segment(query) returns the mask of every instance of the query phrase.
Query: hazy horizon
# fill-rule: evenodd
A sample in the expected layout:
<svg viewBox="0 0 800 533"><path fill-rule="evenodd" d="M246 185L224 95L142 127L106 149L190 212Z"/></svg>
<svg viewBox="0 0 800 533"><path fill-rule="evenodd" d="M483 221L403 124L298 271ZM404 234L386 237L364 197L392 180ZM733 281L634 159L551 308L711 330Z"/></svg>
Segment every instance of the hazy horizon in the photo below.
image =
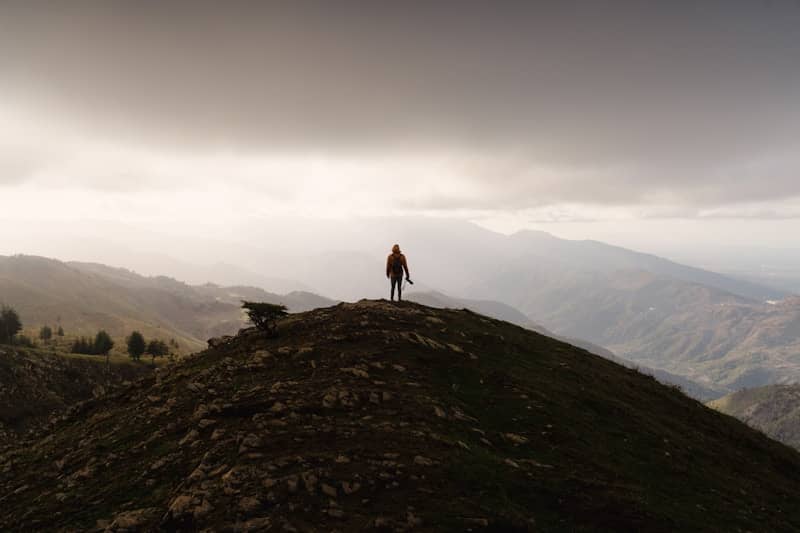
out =
<svg viewBox="0 0 800 533"><path fill-rule="evenodd" d="M669 2L618 2L613 12L592 3L480 3L391 5L359 2L278 4L182 2L133 6L122 2L11 2L0 5L0 217L22 234L34 221L80 232L85 220L110 220L153 231L206 232L241 238L232 228L277 216L303 221L381 216L429 216L466 220L505 233L534 228L572 239L594 239L685 260L724 264L723 258L701 258L712 247L793 249L800 226L799 152L800 112L797 107L800 6L794 2L715 1L689 7Z"/></svg>
<svg viewBox="0 0 800 533"><path fill-rule="evenodd" d="M37 255L65 261L92 262L131 270L146 276L166 275L191 284L250 285L281 293L297 290L307 290L331 297L350 300L384 296L383 263L391 245L398 241L406 253L419 284L412 290L441 290L457 297L471 297L470 284L477 280L470 278L469 253L486 257L479 261L503 270L506 261L515 260L513 248L498 255L497 247L513 246L510 236L471 222L443 217L360 217L332 220L305 219L299 223L292 217L250 220L220 227L211 223L189 227L150 227L116 221L82 221L60 226L40 221L32 222L20 233L14 225L0 231L0 255ZM566 239L570 242L594 241L648 254L800 294L800 253L797 249L732 242L689 244L670 239L626 242L625 236L615 232L610 239ZM327 264L334 277L326 276L319 264ZM566 236L544 232L562 240Z"/></svg>

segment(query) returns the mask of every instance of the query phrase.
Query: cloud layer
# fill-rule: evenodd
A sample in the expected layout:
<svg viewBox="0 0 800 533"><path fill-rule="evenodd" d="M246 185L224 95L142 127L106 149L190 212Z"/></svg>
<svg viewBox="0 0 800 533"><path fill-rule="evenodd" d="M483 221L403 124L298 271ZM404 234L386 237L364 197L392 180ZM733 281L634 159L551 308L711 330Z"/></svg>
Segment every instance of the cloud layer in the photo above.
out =
<svg viewBox="0 0 800 533"><path fill-rule="evenodd" d="M800 109L795 102L800 90L800 6L794 2L711 1L692 6L679 2L620 1L612 9L596 2L406 3L370 2L257 2L83 3L3 2L0 14L0 185L8 191L44 187L90 191L104 195L139 194L145 204L179 191L231 201L254 196L271 209L373 214L377 211L503 213L545 209L552 213L586 210L578 218L622 207L630 214L680 213L684 216L796 216L800 189Z"/></svg>

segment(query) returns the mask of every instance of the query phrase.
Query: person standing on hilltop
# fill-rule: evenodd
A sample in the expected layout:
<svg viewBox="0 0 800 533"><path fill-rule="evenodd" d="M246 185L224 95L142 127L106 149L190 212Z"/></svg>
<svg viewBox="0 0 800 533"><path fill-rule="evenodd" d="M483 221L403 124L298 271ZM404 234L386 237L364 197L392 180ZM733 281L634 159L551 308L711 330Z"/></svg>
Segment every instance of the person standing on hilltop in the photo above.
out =
<svg viewBox="0 0 800 533"><path fill-rule="evenodd" d="M402 292L403 273L405 272L406 279L410 280L410 276L406 258L401 252L398 244L394 244L392 248L392 253L387 257L386 271L386 275L391 281L391 290L390 297L393 302L394 300L395 286L397 289L398 301L402 301Z"/></svg>

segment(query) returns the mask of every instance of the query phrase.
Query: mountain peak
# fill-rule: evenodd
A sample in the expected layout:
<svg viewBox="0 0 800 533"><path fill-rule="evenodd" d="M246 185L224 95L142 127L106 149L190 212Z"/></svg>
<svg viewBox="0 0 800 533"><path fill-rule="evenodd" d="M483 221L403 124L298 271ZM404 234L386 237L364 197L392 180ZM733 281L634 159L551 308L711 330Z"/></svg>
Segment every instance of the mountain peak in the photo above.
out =
<svg viewBox="0 0 800 533"><path fill-rule="evenodd" d="M539 230L534 230L527 229L523 230L520 230L510 235L509 238L516 240L526 239L549 240L564 240L548 232L543 231Z"/></svg>

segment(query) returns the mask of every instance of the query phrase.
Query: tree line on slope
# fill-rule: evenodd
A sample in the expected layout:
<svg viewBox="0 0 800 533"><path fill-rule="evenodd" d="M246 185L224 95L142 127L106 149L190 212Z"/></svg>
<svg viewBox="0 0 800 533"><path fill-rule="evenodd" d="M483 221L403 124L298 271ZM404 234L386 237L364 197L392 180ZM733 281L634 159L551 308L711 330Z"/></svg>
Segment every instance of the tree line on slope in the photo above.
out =
<svg viewBox="0 0 800 533"><path fill-rule="evenodd" d="M179 347L178 342L173 338L168 343L158 339L153 339L146 343L143 335L135 330L126 340L127 344L127 352L132 359L139 361L142 355L150 355L155 363L155 358L170 355L170 349ZM33 340L20 333L23 327L21 319L16 310L4 304L0 309L0 344L9 344L35 347ZM70 353L107 356L116 344L109 333L101 329L93 338L81 336L75 339L70 346ZM39 331L39 338L46 344L54 337L54 331L49 325L43 325ZM64 329L59 325L55 333L59 337L65 337Z"/></svg>
<svg viewBox="0 0 800 533"><path fill-rule="evenodd" d="M73 343L70 351L73 353L89 355L108 355L115 344L110 335L104 330L100 330L93 339L85 337L78 337Z"/></svg>
<svg viewBox="0 0 800 533"><path fill-rule="evenodd" d="M277 321L288 313L284 305L243 301L242 306L251 322L259 329L273 335L277 333ZM178 342L171 338L169 344L159 339L153 339L147 342L141 332L134 330L126 340L127 354L135 361L139 361L142 355L150 355L154 364L155 358L170 355L170 347L178 348ZM22 322L17 312L12 307L4 305L0 308L0 344L14 344L35 347L35 342L21 334ZM71 353L90 355L100 355L108 357L115 344L109 333L101 329L93 338L82 336L75 339L70 348ZM47 344L53 337L53 330L48 324L40 327L39 338ZM56 335L62 338L65 334L63 328L59 325Z"/></svg>
<svg viewBox="0 0 800 533"><path fill-rule="evenodd" d="M127 351L130 357L136 361L140 360L141 356L146 354L152 356L152 363L155 364L155 358L170 355L170 347L178 347L177 341L171 339L169 345L163 341L158 339L153 339L147 342L142 334L138 331L133 331L127 339Z"/></svg>

